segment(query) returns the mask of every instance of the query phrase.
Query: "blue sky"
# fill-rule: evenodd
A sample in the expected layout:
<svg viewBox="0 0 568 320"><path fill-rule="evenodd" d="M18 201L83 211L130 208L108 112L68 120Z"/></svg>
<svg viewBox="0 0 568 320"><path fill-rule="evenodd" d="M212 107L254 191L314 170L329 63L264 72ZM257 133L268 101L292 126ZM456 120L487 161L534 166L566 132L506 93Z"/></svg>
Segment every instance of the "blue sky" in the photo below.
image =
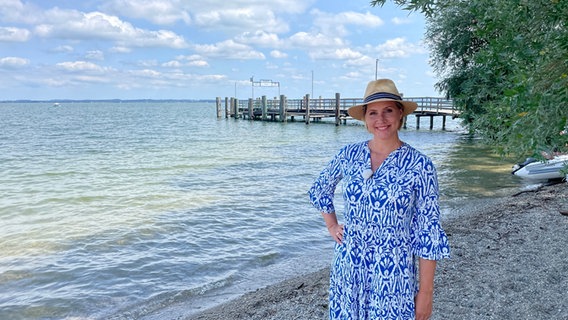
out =
<svg viewBox="0 0 568 320"><path fill-rule="evenodd" d="M254 88L254 95L276 96L279 92L294 100L308 94L330 98L338 91L343 98L362 98L367 82L378 77L392 78L406 97L441 96L434 88L436 80L428 63L429 55L423 39L425 29L423 15L405 11L390 3L382 7L370 7L368 0L206 0L81 0L0 0L0 100L31 99L211 99L236 95L240 99L249 99L253 93L250 79L275 85Z"/></svg>

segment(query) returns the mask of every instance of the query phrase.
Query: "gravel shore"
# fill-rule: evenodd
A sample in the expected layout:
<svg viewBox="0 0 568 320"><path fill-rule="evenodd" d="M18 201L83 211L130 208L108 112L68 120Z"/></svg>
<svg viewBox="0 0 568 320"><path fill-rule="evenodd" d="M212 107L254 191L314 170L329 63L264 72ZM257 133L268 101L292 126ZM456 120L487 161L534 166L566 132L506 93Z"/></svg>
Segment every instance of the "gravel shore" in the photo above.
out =
<svg viewBox="0 0 568 320"><path fill-rule="evenodd" d="M465 212L443 222L443 226L450 239L452 258L439 262L436 276L433 320L460 319L547 319L568 320L568 183L559 183L497 199L482 208L477 208L472 212ZM304 275L248 293L236 299L184 319L192 320L237 319L289 320L294 319L327 319L327 303L329 270L325 269L314 273Z"/></svg>

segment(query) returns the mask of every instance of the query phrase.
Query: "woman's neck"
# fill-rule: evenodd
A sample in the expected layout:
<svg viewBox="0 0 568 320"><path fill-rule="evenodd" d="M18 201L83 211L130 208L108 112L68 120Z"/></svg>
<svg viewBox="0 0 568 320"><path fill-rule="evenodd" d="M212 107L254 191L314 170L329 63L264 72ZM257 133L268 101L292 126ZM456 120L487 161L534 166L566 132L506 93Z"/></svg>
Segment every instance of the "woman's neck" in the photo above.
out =
<svg viewBox="0 0 568 320"><path fill-rule="evenodd" d="M372 153L387 155L391 153L393 151L399 148L404 143L397 137L389 140L379 140L375 138L371 139L369 142L369 147Z"/></svg>
<svg viewBox="0 0 568 320"><path fill-rule="evenodd" d="M370 140L368 146L370 150L371 164L371 169L374 173L390 154L390 153L399 148L403 144L402 141L397 138L395 139L386 141L384 140L378 140L374 139Z"/></svg>

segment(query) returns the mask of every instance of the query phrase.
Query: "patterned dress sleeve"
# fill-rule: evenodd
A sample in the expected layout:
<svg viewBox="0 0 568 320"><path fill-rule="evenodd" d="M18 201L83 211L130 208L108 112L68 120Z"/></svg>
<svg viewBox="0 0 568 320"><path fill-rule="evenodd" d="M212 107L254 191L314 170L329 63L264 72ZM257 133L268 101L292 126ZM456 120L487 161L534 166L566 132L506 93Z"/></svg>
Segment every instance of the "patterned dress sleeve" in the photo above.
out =
<svg viewBox="0 0 568 320"><path fill-rule="evenodd" d="M447 236L441 226L439 218L440 214L439 201L439 193L437 175L435 167L429 158L425 157L421 168L417 171L416 176L415 192L416 196L416 210L411 223L412 248L413 254L419 257L430 260L437 260L450 257L450 250Z"/></svg>
<svg viewBox="0 0 568 320"><path fill-rule="evenodd" d="M334 195L337 185L343 176L341 168L341 159L344 149L342 149L328 164L322 171L312 185L308 192L310 200L313 206L321 212L329 214L335 212L333 201Z"/></svg>

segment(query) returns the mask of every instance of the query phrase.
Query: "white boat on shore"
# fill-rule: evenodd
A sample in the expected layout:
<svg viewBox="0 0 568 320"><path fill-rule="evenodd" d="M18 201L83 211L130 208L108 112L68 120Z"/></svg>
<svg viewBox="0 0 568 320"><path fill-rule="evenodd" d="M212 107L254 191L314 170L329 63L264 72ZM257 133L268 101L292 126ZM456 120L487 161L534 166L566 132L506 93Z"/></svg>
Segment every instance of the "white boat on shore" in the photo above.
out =
<svg viewBox="0 0 568 320"><path fill-rule="evenodd" d="M568 166L568 154L555 156L553 159L542 161L533 158L529 158L524 162L513 166L513 174L522 178L534 180L543 180L560 179L565 178L564 174L560 171L566 166Z"/></svg>

